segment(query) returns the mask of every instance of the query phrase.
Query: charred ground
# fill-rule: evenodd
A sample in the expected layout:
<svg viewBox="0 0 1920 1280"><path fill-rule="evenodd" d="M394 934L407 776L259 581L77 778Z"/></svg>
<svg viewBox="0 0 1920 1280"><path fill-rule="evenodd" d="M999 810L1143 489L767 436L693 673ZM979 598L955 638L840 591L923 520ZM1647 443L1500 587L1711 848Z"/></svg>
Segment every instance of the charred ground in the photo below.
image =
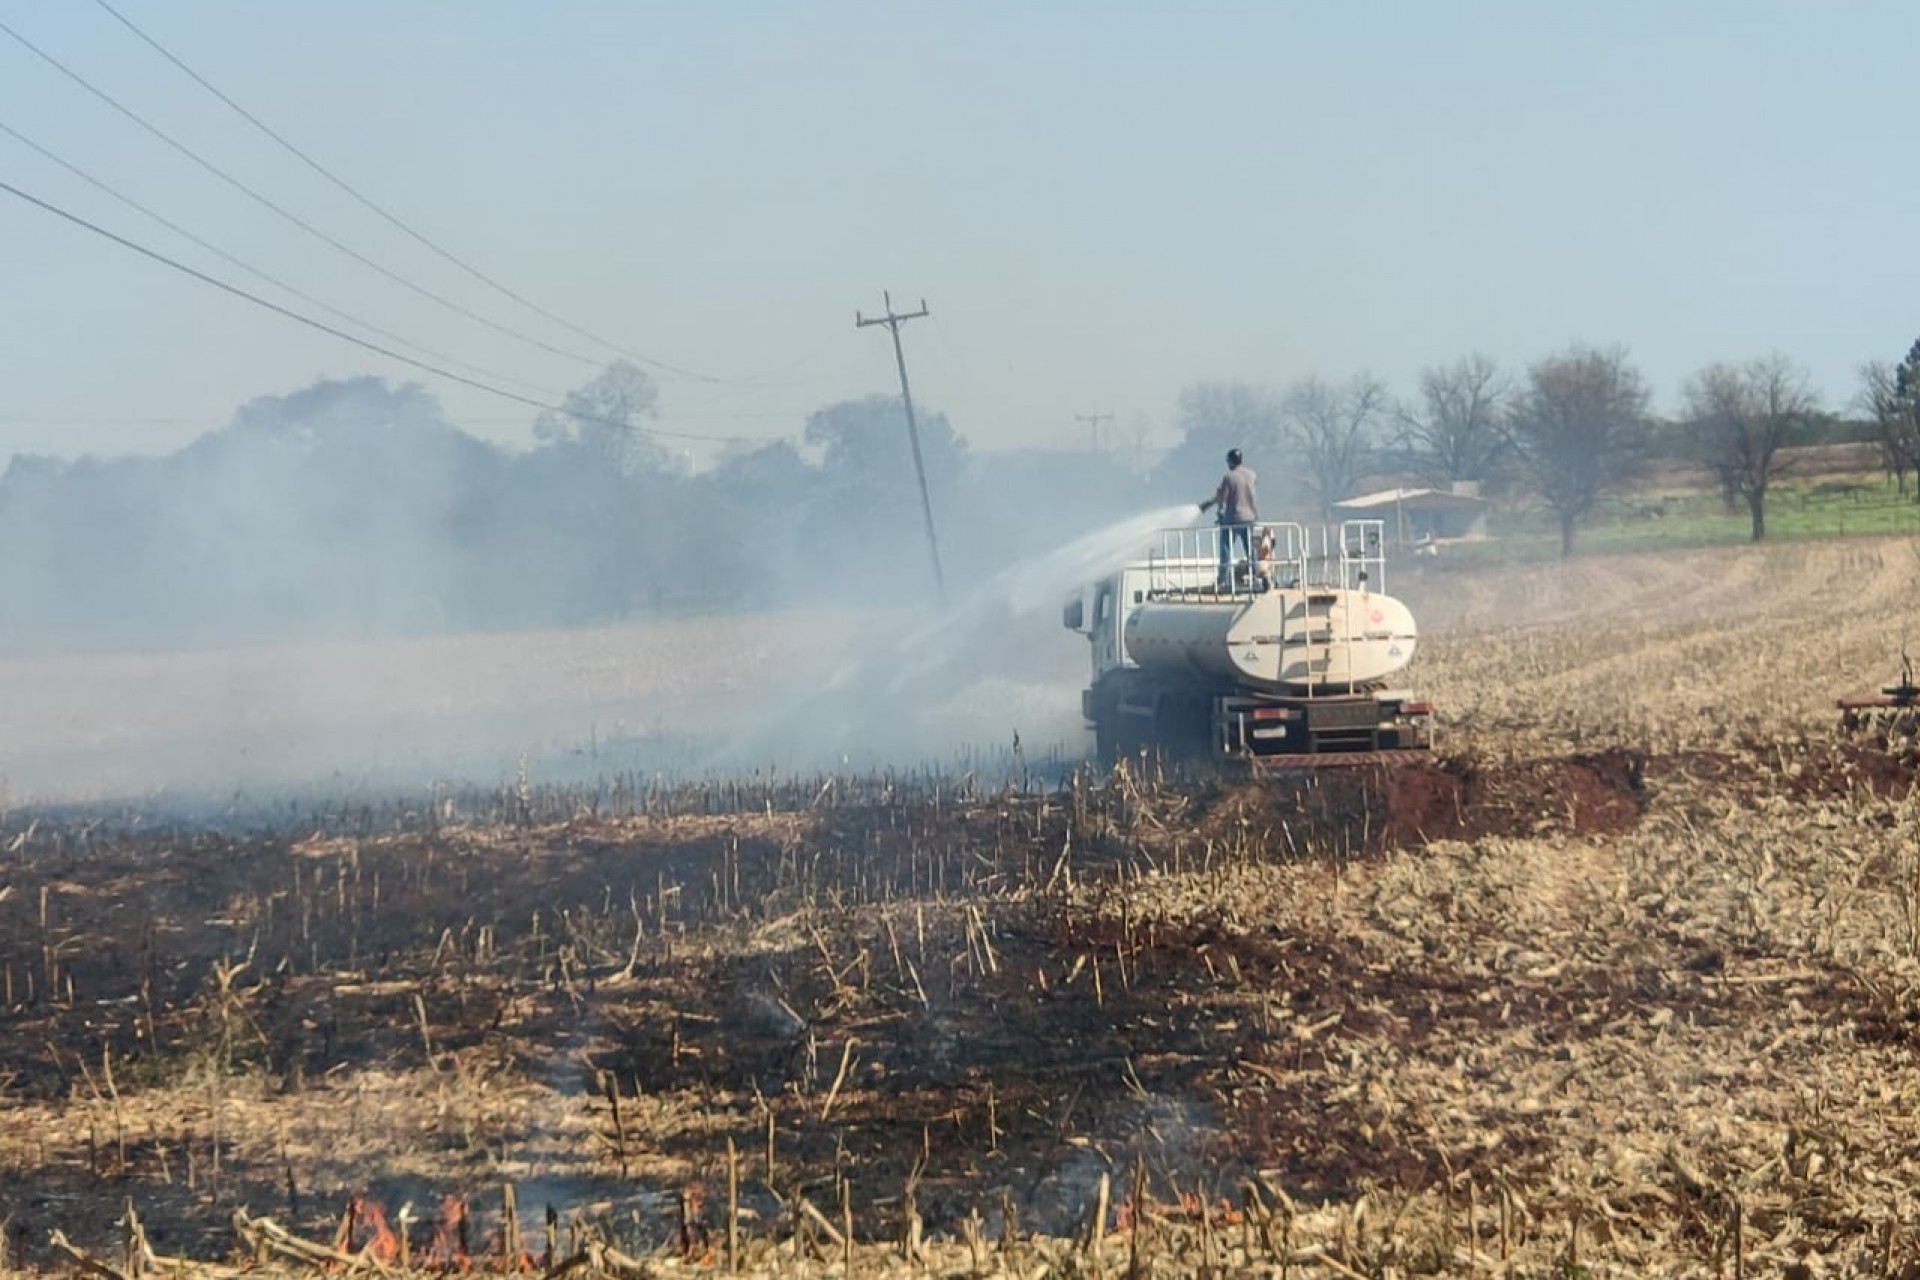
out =
<svg viewBox="0 0 1920 1280"><path fill-rule="evenodd" d="M1914 1023L1880 980L1722 921L1676 925L1660 897L1607 899L1615 928L1602 939L1582 897L1623 866L1604 842L1636 839L1644 814L1680 821L1700 806L1809 814L1851 795L1886 804L1912 784L1914 764L1830 744L1658 757L1617 750L1555 758L1444 757L1427 764L1281 780L1163 783L1124 770L1043 796L868 784L777 807L749 793L649 798L619 812L558 793L502 800L497 813L337 813L299 834L220 835L103 820L40 819L10 832L0 907L0 1078L7 1133L0 1192L15 1262L43 1261L50 1226L104 1247L124 1200L138 1201L155 1245L209 1257L231 1249L234 1205L325 1238L351 1196L435 1206L448 1193L491 1205L502 1186L636 1247L675 1238L687 1187L696 1230L712 1232L730 1141L764 1227L847 1200L862 1236L897 1234L910 1201L931 1232L957 1232L969 1217L1058 1233L1082 1219L1100 1173L1123 1183L1139 1165L1156 1199L1215 1203L1261 1182L1310 1207L1467 1188L1526 1197L1532 1233L1580 1199L1557 1185L1597 1117L1569 1124L1568 1087L1607 1055L1644 1051L1664 1031L1710 1041L1781 1020L1847 1046L1897 1055L1906 1077ZM1690 1227L1701 1194L1655 1164L1626 1200L1601 1198L1650 1240ZM1837 1240L1867 1228L1839 1217L1820 1228ZM1539 919L1509 910L1523 883ZM1579 853L1541 860L1546 840Z"/></svg>
<svg viewBox="0 0 1920 1280"><path fill-rule="evenodd" d="M805 1271L845 1262L831 1235L946 1238L942 1270L1088 1273L1148 1240L1142 1271L1265 1265L1306 1274L1478 1273L1505 1259L1521 1274L1896 1273L1915 1257L1920 1157L1920 835L1913 754L1834 740L1833 697L1884 684L1920 586L1920 560L1906 543L1854 541L1403 581L1428 629L1418 679L1447 713L1444 750L1425 765L1288 778L1177 780L1134 768L1046 792L1002 793L935 776L818 779L660 794L629 786L432 796L412 808L337 805L250 824L217 815L171 825L149 813L13 813L0 820L0 1266L53 1264L55 1228L99 1257L121 1257L132 1203L161 1252L224 1259L242 1245L235 1209L359 1250L408 1205L416 1261L511 1266L504 1192L513 1187L530 1266L543 1261L545 1208L562 1265L586 1239L652 1252L623 1276L712 1261L735 1168L750 1265ZM1106 1260L1030 1233L1084 1232L1106 1179ZM861 1257L876 1266L913 1251L881 1242Z"/></svg>

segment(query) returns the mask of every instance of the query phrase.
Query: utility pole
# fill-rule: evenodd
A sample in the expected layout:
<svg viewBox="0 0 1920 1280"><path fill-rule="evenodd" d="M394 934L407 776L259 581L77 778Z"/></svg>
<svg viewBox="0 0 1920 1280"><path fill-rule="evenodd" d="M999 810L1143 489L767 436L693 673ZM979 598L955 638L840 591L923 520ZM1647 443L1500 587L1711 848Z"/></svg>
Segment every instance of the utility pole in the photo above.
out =
<svg viewBox="0 0 1920 1280"><path fill-rule="evenodd" d="M1076 421L1089 423L1090 435L1090 444L1093 451L1098 452L1100 447L1100 424L1104 421L1112 421L1115 415L1111 412L1095 412L1088 414L1075 414Z"/></svg>
<svg viewBox="0 0 1920 1280"><path fill-rule="evenodd" d="M936 584L942 608L946 603L946 591L927 479L900 336L900 324L910 320L930 315L923 298L919 310L909 313L897 313L893 310L889 292L882 292L887 311L885 316L869 318L856 311L856 328L885 324L891 333L923 511Z"/></svg>

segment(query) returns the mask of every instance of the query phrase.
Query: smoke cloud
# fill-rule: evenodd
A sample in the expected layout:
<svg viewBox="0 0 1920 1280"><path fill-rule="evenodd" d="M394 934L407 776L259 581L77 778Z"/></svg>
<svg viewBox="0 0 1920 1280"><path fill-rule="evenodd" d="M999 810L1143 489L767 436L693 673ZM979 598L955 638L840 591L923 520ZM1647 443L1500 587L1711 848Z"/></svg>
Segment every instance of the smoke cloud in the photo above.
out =
<svg viewBox="0 0 1920 1280"><path fill-rule="evenodd" d="M413 785L451 775L483 782L524 767L556 773L949 764L1020 742L1035 755L1082 749L1077 689L1085 677L1085 644L1060 628L1057 605L1093 568L1131 553L1138 522L1087 541L1085 535L1165 502L1154 482L1105 453L975 455L942 414L924 415L922 444L954 609L940 612L898 400L884 395L827 406L807 420L802 441L735 451L693 474L642 435L655 403L641 371L620 365L576 394L585 416L543 420L532 448L506 451L457 431L425 390L369 378L329 381L243 405L227 426L166 457L71 461L15 456L0 487L0 775L13 798Z"/></svg>

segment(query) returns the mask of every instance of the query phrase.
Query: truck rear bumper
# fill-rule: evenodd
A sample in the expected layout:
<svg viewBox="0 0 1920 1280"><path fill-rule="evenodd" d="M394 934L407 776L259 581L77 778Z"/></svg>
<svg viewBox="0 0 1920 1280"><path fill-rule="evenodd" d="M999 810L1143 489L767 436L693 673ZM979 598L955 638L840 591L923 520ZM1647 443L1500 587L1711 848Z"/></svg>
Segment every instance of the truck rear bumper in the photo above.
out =
<svg viewBox="0 0 1920 1280"><path fill-rule="evenodd" d="M1249 766L1259 773L1276 772L1294 769L1329 769L1403 765L1431 760L1433 756L1429 748L1366 751L1257 755L1248 760Z"/></svg>
<svg viewBox="0 0 1920 1280"><path fill-rule="evenodd" d="M1352 694L1309 698L1252 699L1228 696L1216 700L1213 738L1224 755L1262 758L1360 755L1427 750L1432 744L1430 707L1401 695Z"/></svg>

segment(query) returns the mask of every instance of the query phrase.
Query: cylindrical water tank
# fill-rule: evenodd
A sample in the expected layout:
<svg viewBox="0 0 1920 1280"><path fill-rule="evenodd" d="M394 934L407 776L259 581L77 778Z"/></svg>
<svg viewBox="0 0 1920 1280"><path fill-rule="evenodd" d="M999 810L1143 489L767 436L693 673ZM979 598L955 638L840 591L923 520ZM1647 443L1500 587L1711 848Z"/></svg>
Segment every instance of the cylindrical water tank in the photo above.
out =
<svg viewBox="0 0 1920 1280"><path fill-rule="evenodd" d="M1211 597L1149 599L1127 616L1124 633L1127 656L1143 668L1171 675L1283 693L1342 689L1383 681L1410 663L1418 637L1411 613L1399 600L1381 594L1347 590L1283 588L1229 601Z"/></svg>

